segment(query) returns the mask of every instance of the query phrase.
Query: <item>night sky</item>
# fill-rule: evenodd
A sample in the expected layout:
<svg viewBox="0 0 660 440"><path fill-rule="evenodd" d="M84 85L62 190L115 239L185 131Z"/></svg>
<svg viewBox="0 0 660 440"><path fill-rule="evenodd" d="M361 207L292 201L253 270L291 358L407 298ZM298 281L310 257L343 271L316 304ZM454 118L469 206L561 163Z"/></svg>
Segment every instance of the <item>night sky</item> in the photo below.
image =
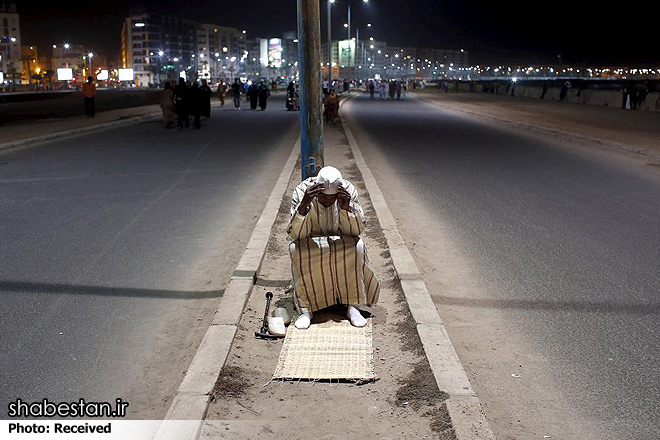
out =
<svg viewBox="0 0 660 440"><path fill-rule="evenodd" d="M372 0L366 5L360 0L338 0L333 6L333 37L347 35L343 25L346 20L346 4L352 4L352 26L360 26L361 38L372 36L393 45L469 50L471 64L503 64L552 63L561 55L566 64L660 66L660 46L657 34L660 22L645 2L635 2L636 7L608 6L606 2L581 1L567 2L495 2L483 0L446 0L442 2L431 0ZM276 37L287 31L296 29L296 0L190 0L184 1L160 0L121 0L60 2L56 1L41 2L21 0L16 2L21 16L23 45L36 44L42 51L65 41L85 44L86 49L106 54L110 60L119 55L121 21L131 5L146 5L165 12L213 23L247 30L251 37ZM326 39L325 22L325 0L321 0L322 18L322 38ZM367 22L373 23L372 32L367 31Z"/></svg>

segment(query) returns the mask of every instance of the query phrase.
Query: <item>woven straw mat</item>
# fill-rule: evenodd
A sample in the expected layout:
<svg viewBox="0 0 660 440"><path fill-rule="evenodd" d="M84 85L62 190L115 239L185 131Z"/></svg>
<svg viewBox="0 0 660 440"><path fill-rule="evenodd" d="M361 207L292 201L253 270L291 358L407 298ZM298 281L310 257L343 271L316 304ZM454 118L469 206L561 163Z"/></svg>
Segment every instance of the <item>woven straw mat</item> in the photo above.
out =
<svg viewBox="0 0 660 440"><path fill-rule="evenodd" d="M374 379L376 377L373 358L372 331L372 322L369 318L367 325L361 328L355 327L345 320L313 324L306 330L297 330L293 324L289 326L275 371L273 380L285 380L298 379L321 380L337 379L356 380Z"/></svg>

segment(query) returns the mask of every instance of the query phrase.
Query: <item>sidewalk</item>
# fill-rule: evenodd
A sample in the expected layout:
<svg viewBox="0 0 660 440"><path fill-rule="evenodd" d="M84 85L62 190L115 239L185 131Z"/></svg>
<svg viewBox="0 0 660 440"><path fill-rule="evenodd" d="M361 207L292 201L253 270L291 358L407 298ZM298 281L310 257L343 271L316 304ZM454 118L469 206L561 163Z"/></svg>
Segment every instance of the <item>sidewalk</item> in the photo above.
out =
<svg viewBox="0 0 660 440"><path fill-rule="evenodd" d="M161 108L157 105L144 106L113 110L97 113L95 118L89 119L83 115L77 117L56 119L34 120L22 122L16 122L0 126L0 144L14 142L36 137L67 132L74 130L95 127L107 123L120 121L138 117L144 117L152 115L161 115Z"/></svg>
<svg viewBox="0 0 660 440"><path fill-rule="evenodd" d="M415 97L432 102L444 109L466 112L502 122L538 128L552 134L566 134L591 143L624 151L640 154L654 160L660 160L660 112L636 111L571 103L480 93L444 93L437 90L425 90L410 93Z"/></svg>
<svg viewBox="0 0 660 440"><path fill-rule="evenodd" d="M344 176L356 185L368 220L368 227L363 237L368 247L370 263L382 284L380 303L372 307L376 372L381 380L360 386L349 383L331 384L325 383L268 383L274 371L283 342L255 340L254 333L261 324L267 291L273 291L273 306L292 306L291 296L286 291L291 282L290 265L285 229L289 214L290 195L299 181L299 167L294 171L271 234L263 263L239 324L237 333L222 371L212 394L212 400L201 435L203 439L290 438L295 439L374 438L455 439L455 435L445 403L446 395L438 389L399 282L395 274L386 240L341 125L325 126L325 162L341 170Z"/></svg>

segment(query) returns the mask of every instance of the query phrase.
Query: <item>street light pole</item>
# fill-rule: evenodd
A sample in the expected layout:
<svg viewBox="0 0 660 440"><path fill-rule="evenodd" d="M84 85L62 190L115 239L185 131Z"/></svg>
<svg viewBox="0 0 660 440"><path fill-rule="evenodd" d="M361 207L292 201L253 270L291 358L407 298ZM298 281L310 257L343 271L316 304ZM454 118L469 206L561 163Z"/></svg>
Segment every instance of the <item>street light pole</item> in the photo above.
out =
<svg viewBox="0 0 660 440"><path fill-rule="evenodd" d="M354 67L356 74L356 78L359 83L359 69L358 64L359 60L358 56L359 42L359 27L356 27L356 32L355 49L354 58Z"/></svg>
<svg viewBox="0 0 660 440"><path fill-rule="evenodd" d="M349 3L348 8L348 18L347 25L348 23L347 30L347 39L350 40L351 38L351 7Z"/></svg>
<svg viewBox="0 0 660 440"><path fill-rule="evenodd" d="M92 59L94 56L95 55L91 52L88 53L89 65L89 71L87 77L93 76L92 75L92 71L93 67L92 63Z"/></svg>
<svg viewBox="0 0 660 440"><path fill-rule="evenodd" d="M319 0L297 0L298 43L298 56L300 68L300 124L302 180L315 175L324 164L322 105L321 95L320 16Z"/></svg>
<svg viewBox="0 0 660 440"><path fill-rule="evenodd" d="M332 81L332 67L331 63L332 53L331 27L331 5L336 0L327 0L327 41L328 49L327 47L328 54L328 58L327 62L326 67L328 74L327 79L329 83Z"/></svg>

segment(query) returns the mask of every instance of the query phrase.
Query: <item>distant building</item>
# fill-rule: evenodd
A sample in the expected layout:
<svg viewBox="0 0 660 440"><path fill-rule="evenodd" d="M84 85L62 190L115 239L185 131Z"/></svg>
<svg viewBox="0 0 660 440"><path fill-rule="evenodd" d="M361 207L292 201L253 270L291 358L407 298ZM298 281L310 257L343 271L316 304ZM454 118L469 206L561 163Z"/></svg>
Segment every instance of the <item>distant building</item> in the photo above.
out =
<svg viewBox="0 0 660 440"><path fill-rule="evenodd" d="M298 61L298 43L297 34L294 30L289 32L284 33L282 37L282 66L280 70L281 76L286 78L287 81L293 80L297 80L299 76Z"/></svg>
<svg viewBox="0 0 660 440"><path fill-rule="evenodd" d="M252 80L261 78L272 79L280 78L291 79L298 79L298 42L295 32L286 32L282 37L264 38L255 38L248 40L248 44L246 60L246 69L247 77Z"/></svg>
<svg viewBox="0 0 660 440"><path fill-rule="evenodd" d="M8 4L0 4L0 70L3 75L3 82L7 84L15 84L19 83L22 72L22 64L21 41L19 16L15 3Z"/></svg>
<svg viewBox="0 0 660 440"><path fill-rule="evenodd" d="M234 28L212 24L200 24L197 29L197 37L198 75L200 79L206 79L212 82L217 82L222 78L232 81L235 76L245 72L245 65L247 58L247 41L246 32Z"/></svg>
<svg viewBox="0 0 660 440"><path fill-rule="evenodd" d="M121 68L133 68L135 84L141 86L158 85L166 79L175 79L181 76L191 79L195 79L198 71L198 60L195 54L197 46L197 22L175 16L169 16L150 12L143 9L133 9L123 21L121 35Z"/></svg>
<svg viewBox="0 0 660 440"><path fill-rule="evenodd" d="M358 41L353 40L333 40L331 58L328 62L328 55L327 42L322 43L321 53L324 79L329 61L333 67L333 78L353 78L357 79L376 78L390 79L395 78L401 79L408 78L433 79L449 76L452 71L468 67L468 52L464 50L424 49L409 47L390 46L384 41L368 39Z"/></svg>
<svg viewBox="0 0 660 440"><path fill-rule="evenodd" d="M249 52L246 31L230 27L199 22L174 16L160 14L143 9L132 9L123 22L121 37L121 67L134 69L135 83L141 86L158 85L167 80L175 80L180 77L184 77L188 80L198 80L205 79L214 84L222 78L230 80L239 75L245 75L249 58Z"/></svg>
<svg viewBox="0 0 660 440"><path fill-rule="evenodd" d="M75 81L80 82L84 82L83 75L87 65L86 60L87 55L83 45L70 43L60 45L56 45L52 48L51 67L54 74L56 74L58 68L71 68Z"/></svg>

